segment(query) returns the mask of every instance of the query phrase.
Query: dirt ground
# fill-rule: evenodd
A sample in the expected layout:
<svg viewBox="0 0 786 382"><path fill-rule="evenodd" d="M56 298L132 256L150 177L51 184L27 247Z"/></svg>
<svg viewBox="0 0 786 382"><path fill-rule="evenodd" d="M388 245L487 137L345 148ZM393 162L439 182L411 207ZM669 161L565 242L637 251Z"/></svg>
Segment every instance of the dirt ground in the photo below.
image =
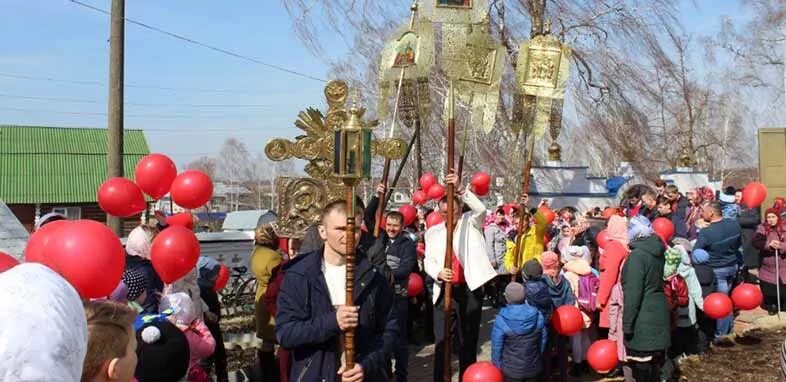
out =
<svg viewBox="0 0 786 382"><path fill-rule="evenodd" d="M727 344L716 346L707 354L700 356L692 356L683 361L681 365L681 381L698 382L775 382L780 381L780 347L786 337L786 329L781 328L777 329L753 329L742 335L738 336Z"/></svg>

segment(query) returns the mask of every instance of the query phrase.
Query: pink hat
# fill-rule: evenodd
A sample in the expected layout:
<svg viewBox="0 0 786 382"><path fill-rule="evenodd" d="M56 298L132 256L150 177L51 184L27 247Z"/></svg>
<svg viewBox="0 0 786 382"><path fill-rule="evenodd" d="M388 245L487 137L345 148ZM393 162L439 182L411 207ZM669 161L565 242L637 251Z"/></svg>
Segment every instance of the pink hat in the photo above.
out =
<svg viewBox="0 0 786 382"><path fill-rule="evenodd" d="M541 256L541 262L543 269L543 273L552 277L555 277L559 270L559 257L556 253L551 251L546 251Z"/></svg>

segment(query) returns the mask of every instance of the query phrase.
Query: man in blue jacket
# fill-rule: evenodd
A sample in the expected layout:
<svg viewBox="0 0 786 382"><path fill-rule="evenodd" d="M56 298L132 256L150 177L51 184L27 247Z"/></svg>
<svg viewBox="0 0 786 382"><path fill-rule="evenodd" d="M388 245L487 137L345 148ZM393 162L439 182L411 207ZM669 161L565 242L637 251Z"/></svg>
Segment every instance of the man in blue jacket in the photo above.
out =
<svg viewBox="0 0 786 382"><path fill-rule="evenodd" d="M707 202L702 207L702 218L711 224L700 230L697 241L694 245L694 250L701 249L709 253L708 265L712 267L717 283L717 291L728 295L730 291L738 269L738 253L742 244L740 224L734 219L723 219L721 206L719 202ZM716 339L731 333L733 326L733 314L718 320L716 331Z"/></svg>
<svg viewBox="0 0 786 382"><path fill-rule="evenodd" d="M357 382L364 381L382 381L387 379L386 370L387 360L399 335L398 324L395 314L393 294L384 277L360 253L356 257L354 287L354 306L345 306L346 280L346 227L347 213L344 200L334 202L325 207L318 233L326 244L320 250L299 256L285 266L285 277L279 292L276 319L276 337L281 346L290 350L293 358L290 380L296 382L327 381ZM350 369L345 367L344 356L343 332L355 328L355 366ZM357 223L362 220L362 209L355 210ZM355 235L355 244L360 238L359 223Z"/></svg>

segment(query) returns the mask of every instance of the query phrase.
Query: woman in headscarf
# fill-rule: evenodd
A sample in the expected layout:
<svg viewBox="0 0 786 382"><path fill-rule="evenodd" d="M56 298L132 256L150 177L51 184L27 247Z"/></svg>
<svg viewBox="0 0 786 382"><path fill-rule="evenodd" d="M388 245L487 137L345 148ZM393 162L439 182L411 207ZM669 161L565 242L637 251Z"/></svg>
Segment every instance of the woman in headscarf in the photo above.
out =
<svg viewBox="0 0 786 382"><path fill-rule="evenodd" d="M605 250L601 250L598 265L600 273L600 284L597 297L597 302L602 310L601 311L599 326L607 329L610 327L608 302L612 294L612 290L615 285L619 283L622 264L629 254L626 219L618 215L612 215L609 219L606 231L608 242Z"/></svg>
<svg viewBox="0 0 786 382"><path fill-rule="evenodd" d="M765 221L758 227L753 239L753 246L760 250L761 264L759 271L760 287L764 296L764 306L771 314L777 312L777 288L779 283L781 288L781 310L786 306L786 271L786 228L782 222L781 216L776 208L770 208L765 211ZM776 272L776 259L779 263L779 272Z"/></svg>
<svg viewBox="0 0 786 382"><path fill-rule="evenodd" d="M142 274L146 282L145 290L146 298L142 304L143 313L153 314L157 314L159 301L164 285L154 268L150 260L150 251L153 240L157 233L156 229L147 225L140 225L132 230L129 234L125 244L126 256L126 270L132 270Z"/></svg>
<svg viewBox="0 0 786 382"><path fill-rule="evenodd" d="M627 231L627 220L620 215L611 215L606 230L608 241L599 258L599 267L601 272L597 303L601 309L599 321L599 327L608 330L608 339L616 341L618 359L623 364L626 360L624 337L622 331L624 302L621 284L621 270L630 252ZM621 370L624 374L626 381L632 380L632 374L631 369L624 365L613 372L608 376L616 376Z"/></svg>
<svg viewBox="0 0 786 382"><path fill-rule="evenodd" d="M663 272L665 263L664 255L665 249L663 242L652 230L649 220L642 216L637 216L631 219L628 234L631 251L622 269L622 287L624 303L623 318L623 329L627 358L632 371L634 380L638 382L660 382L661 370L665 357L665 351L670 345L670 317L664 290Z"/></svg>
<svg viewBox="0 0 786 382"><path fill-rule="evenodd" d="M688 239L692 241L697 239L699 230L704 223L701 215L702 209L701 207L703 203L715 200L714 191L710 188L705 186L689 191L688 199L690 202L690 209L686 221L686 225L688 229Z"/></svg>
<svg viewBox="0 0 786 382"><path fill-rule="evenodd" d="M33 263L24 263L0 274L0 323L0 381L43 381L76 382L80 381L84 360L87 350L87 325L82 303L77 292L66 280L44 265Z"/></svg>
<svg viewBox="0 0 786 382"><path fill-rule="evenodd" d="M263 342L258 354L261 369L275 373L279 370L274 357L275 327L274 317L269 310L265 302L264 297L271 279L273 271L282 261L282 255L276 250L280 242L273 223L266 223L257 227L255 231L255 246L251 258L251 269L257 280L257 287L255 301L256 334ZM274 378L266 377L271 380L277 380L279 376L275 375Z"/></svg>

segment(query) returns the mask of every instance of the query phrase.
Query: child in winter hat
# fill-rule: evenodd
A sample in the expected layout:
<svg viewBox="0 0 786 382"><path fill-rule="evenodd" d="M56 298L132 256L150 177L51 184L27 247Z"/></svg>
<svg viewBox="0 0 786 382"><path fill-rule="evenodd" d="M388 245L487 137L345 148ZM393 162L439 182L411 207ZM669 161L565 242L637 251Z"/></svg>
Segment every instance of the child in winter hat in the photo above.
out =
<svg viewBox="0 0 786 382"><path fill-rule="evenodd" d="M203 320L194 314L194 304L190 297L184 291L163 296L160 308L173 311L170 319L178 329L182 331L186 338L190 349L190 357L187 381L192 382L204 382L208 381L208 376L204 369L199 365L200 361L212 355L215 348L215 340Z"/></svg>
<svg viewBox="0 0 786 382"><path fill-rule="evenodd" d="M184 380L188 372L190 352L188 342L184 334L173 324L167 321L158 321L143 327L137 334L137 355L138 359L135 376L139 382L178 382Z"/></svg>

